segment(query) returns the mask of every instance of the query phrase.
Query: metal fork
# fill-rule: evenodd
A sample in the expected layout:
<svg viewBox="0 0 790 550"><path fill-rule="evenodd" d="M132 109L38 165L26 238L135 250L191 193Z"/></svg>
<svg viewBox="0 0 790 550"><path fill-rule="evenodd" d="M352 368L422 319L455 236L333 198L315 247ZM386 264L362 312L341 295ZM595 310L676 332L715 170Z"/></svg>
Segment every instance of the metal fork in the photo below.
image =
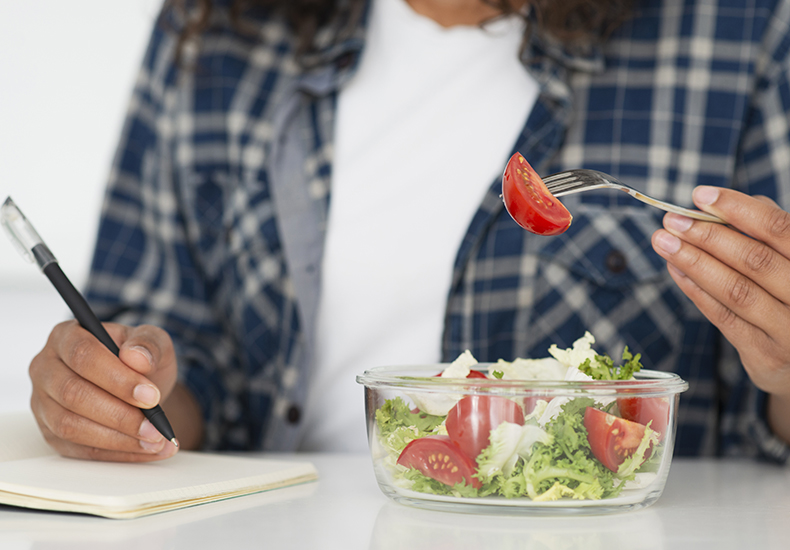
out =
<svg viewBox="0 0 790 550"><path fill-rule="evenodd" d="M663 210L699 220L725 224L723 220L716 216L700 211L685 208L652 198L621 182L612 176L598 171L586 169L575 169L554 174L542 179L549 191L556 197L588 190L607 188L612 188L624 191L634 198Z"/></svg>

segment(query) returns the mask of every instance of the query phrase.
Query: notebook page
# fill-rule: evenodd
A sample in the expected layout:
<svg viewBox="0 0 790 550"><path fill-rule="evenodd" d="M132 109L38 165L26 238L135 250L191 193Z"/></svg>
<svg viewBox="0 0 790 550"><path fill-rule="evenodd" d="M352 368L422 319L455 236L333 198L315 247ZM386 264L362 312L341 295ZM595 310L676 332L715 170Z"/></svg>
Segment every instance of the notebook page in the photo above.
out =
<svg viewBox="0 0 790 550"><path fill-rule="evenodd" d="M77 511L113 517L129 517L267 490L317 479L315 468L309 463L250 458L181 451L175 456L164 461L138 464L91 462L50 456L0 463L0 502L17 505L65 511Z"/></svg>

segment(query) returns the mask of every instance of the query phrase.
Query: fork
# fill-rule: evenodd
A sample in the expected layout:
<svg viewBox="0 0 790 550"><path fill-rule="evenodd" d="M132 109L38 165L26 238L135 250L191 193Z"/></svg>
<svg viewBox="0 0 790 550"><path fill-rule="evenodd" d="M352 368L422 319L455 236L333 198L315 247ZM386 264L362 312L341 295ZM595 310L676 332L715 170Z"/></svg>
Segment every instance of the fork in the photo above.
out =
<svg viewBox="0 0 790 550"><path fill-rule="evenodd" d="M685 208L655 199L621 182L612 176L598 171L586 169L573 169L548 176L542 180L552 194L556 197L588 190L607 188L612 188L624 191L634 198L663 210L699 220L717 223L727 223L718 217L704 212Z"/></svg>

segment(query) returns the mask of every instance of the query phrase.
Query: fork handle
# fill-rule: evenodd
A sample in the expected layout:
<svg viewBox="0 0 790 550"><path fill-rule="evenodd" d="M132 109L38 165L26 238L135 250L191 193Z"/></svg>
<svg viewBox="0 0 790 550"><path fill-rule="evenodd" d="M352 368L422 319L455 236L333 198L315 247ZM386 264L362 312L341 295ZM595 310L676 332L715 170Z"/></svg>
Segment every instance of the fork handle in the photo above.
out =
<svg viewBox="0 0 790 550"><path fill-rule="evenodd" d="M693 210L655 199L642 193L633 189L622 188L631 196L641 201L663 210L699 220L716 223L725 224L727 223L717 216L697 210Z"/></svg>

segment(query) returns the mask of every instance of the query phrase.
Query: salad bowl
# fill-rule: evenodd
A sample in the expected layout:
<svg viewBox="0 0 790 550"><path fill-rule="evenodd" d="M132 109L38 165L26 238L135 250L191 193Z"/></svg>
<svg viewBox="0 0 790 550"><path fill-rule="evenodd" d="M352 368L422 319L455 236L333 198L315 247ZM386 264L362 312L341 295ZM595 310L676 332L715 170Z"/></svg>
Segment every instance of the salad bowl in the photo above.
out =
<svg viewBox="0 0 790 550"><path fill-rule="evenodd" d="M673 451L679 396L689 385L675 374L641 369L624 379L596 379L575 367L568 367L551 358L519 361L532 363L531 369L513 369L517 362L476 363L470 354L450 364L378 367L366 371L356 379L364 386L368 439L376 479L383 493L399 503L425 508L463 512L511 514L597 514L638 509L651 505L660 497L668 475Z"/></svg>

